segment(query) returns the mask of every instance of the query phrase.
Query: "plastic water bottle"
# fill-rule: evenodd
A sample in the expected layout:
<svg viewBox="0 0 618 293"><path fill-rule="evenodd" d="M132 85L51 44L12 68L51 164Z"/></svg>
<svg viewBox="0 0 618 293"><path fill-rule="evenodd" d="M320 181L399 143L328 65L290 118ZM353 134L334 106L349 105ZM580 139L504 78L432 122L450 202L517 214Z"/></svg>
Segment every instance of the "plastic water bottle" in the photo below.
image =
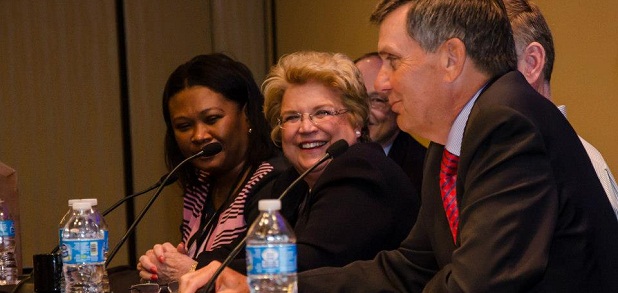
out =
<svg viewBox="0 0 618 293"><path fill-rule="evenodd" d="M72 207L74 212L72 216L64 227L63 231L61 247L63 260L63 274L67 293L94 293L103 292L102 281L105 269L104 248L104 236L96 222L96 217L92 213L91 203L87 201L74 202Z"/></svg>
<svg viewBox="0 0 618 293"><path fill-rule="evenodd" d="M108 233L108 227L106 223L104 218L98 209L98 200L95 198L82 199L91 203L91 212L95 217L96 221L99 226L99 230L104 236L104 246L103 250L104 260L108 259L107 258L107 254L109 250ZM103 292L108 293L111 291L110 287L108 274L105 268L103 272L102 282Z"/></svg>
<svg viewBox="0 0 618 293"><path fill-rule="evenodd" d="M258 206L261 214L251 226L248 232L246 249L247 255L247 271L248 281L251 292L297 292L297 269L296 238L293 231L289 225L279 212L282 204L279 200L260 200Z"/></svg>
<svg viewBox="0 0 618 293"><path fill-rule="evenodd" d="M59 248L62 244L63 240L63 232L66 225L72 217L74 215L74 211L72 207L75 202L78 202L82 200L80 199L69 199L68 201L68 205L69 209L68 210L62 218L59 224ZM61 284L61 293L65 293L66 287L65 278L61 278L60 282Z"/></svg>
<svg viewBox="0 0 618 293"><path fill-rule="evenodd" d="M76 202L81 201L81 199L69 199L68 201L68 205L69 209L68 210L62 218L59 224L59 244L63 243L62 242L63 231L65 226L71 217L72 217L73 213L72 205Z"/></svg>
<svg viewBox="0 0 618 293"><path fill-rule="evenodd" d="M17 266L15 258L15 229L14 222L11 218L7 209L4 204L4 201L0 199L0 285L9 285L18 283L18 277Z"/></svg>

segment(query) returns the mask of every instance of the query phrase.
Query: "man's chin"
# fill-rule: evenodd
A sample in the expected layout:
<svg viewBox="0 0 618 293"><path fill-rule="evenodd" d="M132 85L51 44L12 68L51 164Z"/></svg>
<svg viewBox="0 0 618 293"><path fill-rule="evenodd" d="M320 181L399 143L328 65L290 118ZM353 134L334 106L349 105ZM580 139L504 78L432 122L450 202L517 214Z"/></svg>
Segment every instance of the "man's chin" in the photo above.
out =
<svg viewBox="0 0 618 293"><path fill-rule="evenodd" d="M401 111L402 104L401 101L398 101L391 104L391 111L397 115L400 115Z"/></svg>

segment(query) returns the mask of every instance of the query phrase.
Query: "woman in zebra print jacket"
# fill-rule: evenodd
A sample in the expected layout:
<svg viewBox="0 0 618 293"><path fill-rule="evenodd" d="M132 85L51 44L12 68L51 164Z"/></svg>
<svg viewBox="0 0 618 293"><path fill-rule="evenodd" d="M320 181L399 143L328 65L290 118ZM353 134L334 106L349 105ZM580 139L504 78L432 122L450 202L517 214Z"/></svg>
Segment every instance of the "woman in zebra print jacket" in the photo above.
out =
<svg viewBox="0 0 618 293"><path fill-rule="evenodd" d="M184 192L183 220L181 226L182 242L176 246L170 243L158 244L139 258L138 268L141 278L166 283L177 280L183 274L216 260L222 261L227 255L246 234L248 227L257 216L257 203L259 199L271 196L270 187L272 182L287 166L269 137L271 128L267 123L262 112L264 99L249 70L246 66L222 54L198 55L177 68L168 79L163 96L163 114L167 128L165 141L166 161L170 170L180 162L203 148L206 144L217 142L222 144L222 151L215 156L197 158L180 171L179 180ZM232 267L240 270L244 269L244 251L238 257L239 261L232 263Z"/></svg>

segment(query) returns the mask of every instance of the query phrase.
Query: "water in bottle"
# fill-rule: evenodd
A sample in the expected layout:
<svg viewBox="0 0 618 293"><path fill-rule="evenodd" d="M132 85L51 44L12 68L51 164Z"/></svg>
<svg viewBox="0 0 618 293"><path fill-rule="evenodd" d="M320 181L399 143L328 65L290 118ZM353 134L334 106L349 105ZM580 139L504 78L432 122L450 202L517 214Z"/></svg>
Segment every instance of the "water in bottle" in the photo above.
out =
<svg viewBox="0 0 618 293"><path fill-rule="evenodd" d="M296 238L293 231L289 225L279 212L281 205L280 200L260 200L258 204L260 212L260 216L256 220L251 226L248 232L246 249L247 255L247 271L248 281L251 292L297 292L297 279L296 272L297 268L296 243Z"/></svg>
<svg viewBox="0 0 618 293"><path fill-rule="evenodd" d="M108 235L108 227L106 223L104 218L98 209L98 200L95 198L90 198L86 199L82 199L85 201L89 201L91 204L91 212L95 218L100 230L104 237L104 246L103 251L104 259L107 260L107 254L109 250ZM103 292L108 293L111 291L110 287L108 274L105 269L103 272L102 282Z"/></svg>
<svg viewBox="0 0 618 293"><path fill-rule="evenodd" d="M63 232L65 227L68 222L72 217L74 213L74 211L72 207L75 202L78 202L82 200L80 199L69 199L68 201L68 205L69 209L68 210L62 218L59 224L59 249L62 244L63 234ZM61 292L64 293L66 288L65 281L64 277L63 279L62 277L60 281L61 285Z"/></svg>
<svg viewBox="0 0 618 293"><path fill-rule="evenodd" d="M73 211L72 207L73 203L80 201L82 200L80 199L69 199L68 202L68 206L69 208L62 218L59 224L59 244L63 243L62 242L62 237L64 228L66 224L72 216L73 215Z"/></svg>
<svg viewBox="0 0 618 293"><path fill-rule="evenodd" d="M15 229L14 222L11 218L8 210L4 204L4 200L0 199L0 285L9 285L18 283L18 279L17 264L15 258Z"/></svg>
<svg viewBox="0 0 618 293"><path fill-rule="evenodd" d="M92 214L91 202L85 201L73 202L73 214L63 229L61 248L63 260L63 274L65 279L66 293L96 293L103 292L102 281L105 269L105 260L104 256L105 238L97 222L96 216Z"/></svg>

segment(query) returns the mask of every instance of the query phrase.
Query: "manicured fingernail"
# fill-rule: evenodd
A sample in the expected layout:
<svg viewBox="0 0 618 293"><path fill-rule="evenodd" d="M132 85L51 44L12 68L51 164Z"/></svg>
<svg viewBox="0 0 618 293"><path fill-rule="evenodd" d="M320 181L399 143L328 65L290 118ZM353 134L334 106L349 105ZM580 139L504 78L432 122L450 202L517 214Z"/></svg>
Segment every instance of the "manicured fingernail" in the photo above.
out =
<svg viewBox="0 0 618 293"><path fill-rule="evenodd" d="M154 274L151 276L151 280L153 281L157 281L158 279L158 275Z"/></svg>

